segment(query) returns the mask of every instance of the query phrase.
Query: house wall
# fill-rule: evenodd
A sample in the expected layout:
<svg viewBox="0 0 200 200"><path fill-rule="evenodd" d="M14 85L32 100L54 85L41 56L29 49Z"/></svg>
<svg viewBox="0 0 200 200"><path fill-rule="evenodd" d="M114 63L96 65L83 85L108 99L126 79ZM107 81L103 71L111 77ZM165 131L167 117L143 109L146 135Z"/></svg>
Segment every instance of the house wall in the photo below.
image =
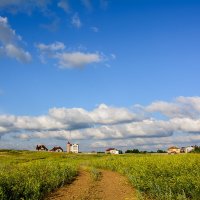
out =
<svg viewBox="0 0 200 200"><path fill-rule="evenodd" d="M46 149L42 148L41 148L37 151L48 151Z"/></svg>
<svg viewBox="0 0 200 200"><path fill-rule="evenodd" d="M192 151L193 149L194 151L194 147L186 147L185 149L185 153L188 153Z"/></svg>
<svg viewBox="0 0 200 200"><path fill-rule="evenodd" d="M168 149L168 154L175 153L180 153L180 149L178 148L179 149L173 148L175 149Z"/></svg>
<svg viewBox="0 0 200 200"><path fill-rule="evenodd" d="M70 147L70 152L74 153L78 153L79 151L79 145L77 144L72 144Z"/></svg>
<svg viewBox="0 0 200 200"><path fill-rule="evenodd" d="M119 154L119 151L115 149L114 150L110 150L110 153L113 154Z"/></svg>
<svg viewBox="0 0 200 200"><path fill-rule="evenodd" d="M68 142L66 147L67 153L70 153L70 144Z"/></svg>
<svg viewBox="0 0 200 200"><path fill-rule="evenodd" d="M57 149L56 152L64 152L60 149Z"/></svg>

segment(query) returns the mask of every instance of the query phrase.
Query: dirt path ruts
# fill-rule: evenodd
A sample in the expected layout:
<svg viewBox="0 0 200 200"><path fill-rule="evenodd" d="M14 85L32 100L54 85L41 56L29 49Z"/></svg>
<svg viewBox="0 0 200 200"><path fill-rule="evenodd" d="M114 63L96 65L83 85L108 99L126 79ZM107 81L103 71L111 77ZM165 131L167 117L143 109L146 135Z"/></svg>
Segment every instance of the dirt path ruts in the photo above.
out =
<svg viewBox="0 0 200 200"><path fill-rule="evenodd" d="M84 170L82 172L81 170L79 175L73 183L64 187L49 195L46 199L47 200L137 200L135 191L134 190L130 185L125 177L115 172L103 170L101 170L102 176L100 180L96 181L92 180L90 173Z"/></svg>

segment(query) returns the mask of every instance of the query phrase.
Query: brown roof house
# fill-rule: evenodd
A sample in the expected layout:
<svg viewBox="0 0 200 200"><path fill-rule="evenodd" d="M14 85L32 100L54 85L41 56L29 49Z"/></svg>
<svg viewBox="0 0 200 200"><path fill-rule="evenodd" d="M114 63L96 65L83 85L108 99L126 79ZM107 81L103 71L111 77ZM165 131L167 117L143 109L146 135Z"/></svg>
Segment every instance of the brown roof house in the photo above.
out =
<svg viewBox="0 0 200 200"><path fill-rule="evenodd" d="M54 147L49 151L54 152L63 152L63 150L60 146L56 146Z"/></svg>
<svg viewBox="0 0 200 200"><path fill-rule="evenodd" d="M110 148L106 149L105 153L108 154L120 154L119 150L118 150L114 148Z"/></svg>
<svg viewBox="0 0 200 200"><path fill-rule="evenodd" d="M167 152L169 153L167 154L177 154L181 152L181 149L175 146L171 146L173 147L169 147Z"/></svg>
<svg viewBox="0 0 200 200"><path fill-rule="evenodd" d="M39 151L48 151L48 150L45 145L41 144L40 144L36 146L36 150Z"/></svg>

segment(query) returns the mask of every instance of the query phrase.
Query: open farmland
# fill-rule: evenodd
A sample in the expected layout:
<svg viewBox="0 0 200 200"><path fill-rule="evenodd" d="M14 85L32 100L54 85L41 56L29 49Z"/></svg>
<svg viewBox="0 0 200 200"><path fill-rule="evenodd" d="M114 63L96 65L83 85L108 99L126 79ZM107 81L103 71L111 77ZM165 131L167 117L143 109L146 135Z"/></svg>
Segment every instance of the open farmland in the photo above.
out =
<svg viewBox="0 0 200 200"><path fill-rule="evenodd" d="M95 169L104 169L118 172L127 177L131 185L138 191L137 194L138 199L174 200L187 200L185 199L200 200L200 184L199 180L200 176L200 155L196 154L175 155L171 156L166 155L133 155L92 155L59 153L41 152L17 151L0 151L0 200L11 199L43 199L51 191L55 189L71 183L78 174L78 172L84 168L92 169L91 171L94 176L98 175Z"/></svg>
<svg viewBox="0 0 200 200"><path fill-rule="evenodd" d="M98 168L103 168L108 169L119 172L128 177L129 180L133 187L135 187L140 193L142 199L171 200L184 200L188 199L199 200L200 198L200 155L196 154L187 154L183 155L138 155L120 156L116 157L112 156L108 157L103 157L99 160L93 160L92 165Z"/></svg>

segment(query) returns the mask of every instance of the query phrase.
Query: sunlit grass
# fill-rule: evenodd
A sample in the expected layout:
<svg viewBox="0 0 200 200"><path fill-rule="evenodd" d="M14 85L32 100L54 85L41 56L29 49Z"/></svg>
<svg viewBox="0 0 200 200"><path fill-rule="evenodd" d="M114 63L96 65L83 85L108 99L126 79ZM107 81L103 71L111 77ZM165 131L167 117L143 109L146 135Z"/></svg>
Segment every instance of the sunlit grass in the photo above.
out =
<svg viewBox="0 0 200 200"><path fill-rule="evenodd" d="M143 197L148 196L147 200L148 199L167 200L184 200L188 199L199 200L200 198L200 155L194 154L189 154L185 155L176 155L172 156L168 155L167 156L157 155L146 155L140 156L132 155L103 157L103 158L97 160L93 160L91 165L100 168L111 169L109 170L117 171L127 176L133 186L143 194Z"/></svg>
<svg viewBox="0 0 200 200"><path fill-rule="evenodd" d="M18 151L0 151L0 200L11 199L41 199L49 192L55 189L71 182L77 174L79 170L83 170L85 165L89 169L91 175L94 180L98 180L101 176L99 168L102 168L116 171L128 177L131 184L136 188L140 195L140 199L157 200L200 200L200 154L170 155L134 155L98 155L72 154L60 153L40 152Z"/></svg>

